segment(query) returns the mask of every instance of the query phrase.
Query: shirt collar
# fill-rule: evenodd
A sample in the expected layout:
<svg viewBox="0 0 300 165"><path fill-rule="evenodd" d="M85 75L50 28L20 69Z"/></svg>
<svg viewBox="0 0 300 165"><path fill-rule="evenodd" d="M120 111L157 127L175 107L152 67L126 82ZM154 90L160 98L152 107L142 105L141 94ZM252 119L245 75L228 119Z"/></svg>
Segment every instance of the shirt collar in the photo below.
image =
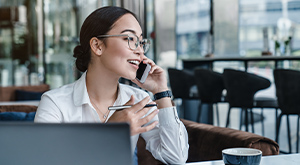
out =
<svg viewBox="0 0 300 165"><path fill-rule="evenodd" d="M123 105L129 100L126 100L124 99L129 97L126 97L126 94L124 89L123 88L124 86L119 83L118 86L118 95L116 100L114 104L114 106L119 105Z"/></svg>
<svg viewBox="0 0 300 165"><path fill-rule="evenodd" d="M86 82L86 72L83 73L83 74L75 83L73 91L74 91L73 98L73 99L75 106L81 106L81 105L90 103L89 96L87 91Z"/></svg>

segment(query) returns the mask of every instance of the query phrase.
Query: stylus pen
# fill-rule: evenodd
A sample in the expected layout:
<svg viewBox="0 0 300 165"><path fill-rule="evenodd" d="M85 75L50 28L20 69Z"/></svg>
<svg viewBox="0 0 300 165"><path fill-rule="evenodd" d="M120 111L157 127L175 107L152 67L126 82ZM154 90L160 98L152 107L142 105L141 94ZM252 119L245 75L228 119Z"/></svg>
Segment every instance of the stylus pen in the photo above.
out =
<svg viewBox="0 0 300 165"><path fill-rule="evenodd" d="M132 105L124 105L122 106L110 106L109 105L108 110L121 110L132 107ZM157 104L146 104L144 107L144 108L149 107L157 106Z"/></svg>

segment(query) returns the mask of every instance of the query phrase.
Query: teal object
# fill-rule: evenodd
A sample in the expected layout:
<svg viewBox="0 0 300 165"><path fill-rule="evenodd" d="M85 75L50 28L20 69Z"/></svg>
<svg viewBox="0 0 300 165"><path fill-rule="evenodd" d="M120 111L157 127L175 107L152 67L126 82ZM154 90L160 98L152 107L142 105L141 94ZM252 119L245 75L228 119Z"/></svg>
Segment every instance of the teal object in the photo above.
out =
<svg viewBox="0 0 300 165"><path fill-rule="evenodd" d="M262 154L262 153L260 150L251 148L233 148L229 149L226 149L222 151L223 160L225 164L226 165L259 165L261 160Z"/></svg>

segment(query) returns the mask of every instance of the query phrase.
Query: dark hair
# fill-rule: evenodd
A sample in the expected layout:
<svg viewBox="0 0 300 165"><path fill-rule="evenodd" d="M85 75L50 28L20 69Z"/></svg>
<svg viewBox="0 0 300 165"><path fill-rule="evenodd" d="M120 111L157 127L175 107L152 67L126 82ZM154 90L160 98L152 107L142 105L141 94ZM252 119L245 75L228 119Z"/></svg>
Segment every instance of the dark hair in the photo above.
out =
<svg viewBox="0 0 300 165"><path fill-rule="evenodd" d="M73 57L77 58L76 59L76 66L78 70L82 72L86 71L90 62L91 57L90 48L89 42L92 37L97 37L95 36L107 34L112 28L115 22L122 16L126 14L131 14L136 18L135 14L128 10L120 7L112 6L106 6L108 7L103 7L96 10L89 15L84 21L80 31L80 44L75 47L73 51Z"/></svg>

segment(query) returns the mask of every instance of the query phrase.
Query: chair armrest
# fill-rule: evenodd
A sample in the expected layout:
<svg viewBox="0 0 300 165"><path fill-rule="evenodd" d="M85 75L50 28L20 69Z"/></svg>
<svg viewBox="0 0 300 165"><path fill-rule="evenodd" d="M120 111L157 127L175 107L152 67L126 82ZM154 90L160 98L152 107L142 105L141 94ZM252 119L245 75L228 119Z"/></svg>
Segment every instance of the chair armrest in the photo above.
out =
<svg viewBox="0 0 300 165"><path fill-rule="evenodd" d="M274 141L268 138L248 132L227 128L214 126L181 119L185 126L187 130L189 138L189 153L188 162L202 161L209 160L218 160L222 159L222 150L228 148L240 147L255 148L261 150L264 156L267 155L275 155L279 154L279 148L278 144Z"/></svg>
<svg viewBox="0 0 300 165"><path fill-rule="evenodd" d="M157 161L147 149L146 151L146 143L144 139L140 136L137 143L137 150L138 164L141 165L163 165L163 163L158 160Z"/></svg>

